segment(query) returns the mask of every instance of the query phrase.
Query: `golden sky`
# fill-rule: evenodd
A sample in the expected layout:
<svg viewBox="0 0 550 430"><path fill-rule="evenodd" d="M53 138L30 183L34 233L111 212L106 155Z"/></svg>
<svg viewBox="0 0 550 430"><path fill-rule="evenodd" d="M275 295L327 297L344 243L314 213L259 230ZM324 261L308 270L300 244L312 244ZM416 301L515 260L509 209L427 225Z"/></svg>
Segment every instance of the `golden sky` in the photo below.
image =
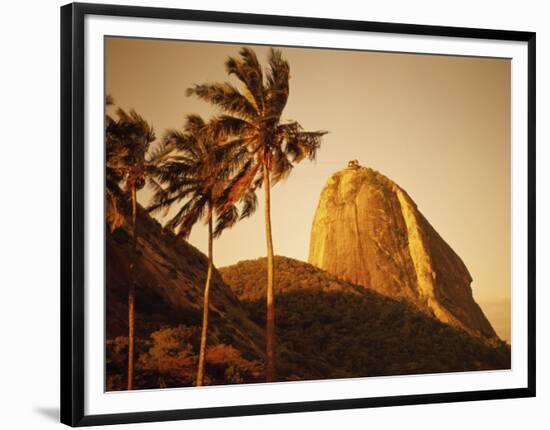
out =
<svg viewBox="0 0 550 430"><path fill-rule="evenodd" d="M511 65L509 60L499 59L294 48L281 49L291 68L290 96L282 119L298 120L306 130L329 130L315 162L304 161L294 169L288 180L275 186L272 192L272 224L276 254L307 261L311 225L320 193L330 175L346 166L349 160L358 159L361 165L376 169L406 190L432 225L464 261L472 275L474 296L501 337L510 340L510 240L511 218L510 157ZM195 98L185 97L185 90L194 83L228 81L223 65L228 55L236 56L241 45L117 38L106 38L106 92L114 97L116 105L126 109L134 108L153 125L159 137L166 128L182 127L186 114L197 113L207 118L215 112L211 106ZM255 215L225 233L214 243L214 263L219 267L265 255L263 195L259 194L259 206ZM195 227L189 241L205 253L207 248L207 230L201 225ZM268 48L256 46L256 51L261 62L266 63ZM145 206L150 193L143 191L138 197Z"/></svg>

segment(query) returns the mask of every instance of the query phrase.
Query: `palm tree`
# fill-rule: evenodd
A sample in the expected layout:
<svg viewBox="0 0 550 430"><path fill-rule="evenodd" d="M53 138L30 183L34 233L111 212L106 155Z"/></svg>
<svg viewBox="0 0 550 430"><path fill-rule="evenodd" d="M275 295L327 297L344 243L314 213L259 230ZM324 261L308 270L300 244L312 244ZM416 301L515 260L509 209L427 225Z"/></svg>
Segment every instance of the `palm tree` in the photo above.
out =
<svg viewBox="0 0 550 430"><path fill-rule="evenodd" d="M125 216L122 209L129 193L130 206L130 221L132 232L132 254L129 268L130 276L130 283L128 293L128 358L127 389L131 390L133 386L134 362L135 294L135 268L137 256L138 236L137 209L137 191L144 187L147 169L146 156L150 143L155 140L155 135L151 126L134 110L127 112L119 108L116 112L116 119L109 115L106 119L106 173L107 195L107 216L112 230L124 223ZM107 97L107 105L112 104L112 98ZM120 189L121 185L124 191Z"/></svg>
<svg viewBox="0 0 550 430"><path fill-rule="evenodd" d="M111 232L123 225L128 214L128 196L121 189L119 184L122 182L124 176L122 167L124 164L124 158L128 152L122 132L116 119L110 115L106 115L105 119L106 161L106 220ZM111 95L107 95L106 100L106 107L114 106L114 101Z"/></svg>
<svg viewBox="0 0 550 430"><path fill-rule="evenodd" d="M203 309L200 349L196 385L200 386L204 384L204 374L208 327L210 290L213 271L213 241L227 228L232 226L238 219L239 215L235 206L225 204L228 191L224 188L231 173L239 164L245 151L230 140L222 144L212 138L212 134L208 132L208 126L199 115L188 115L183 132L176 130L169 130L163 140L161 147L157 148L157 152L165 154L161 162L157 163L154 175L158 182L149 211L164 210L166 216L171 208L177 207L175 214L167 223L166 227L176 232L178 237L187 238L196 222L201 221L208 225L208 269L204 288ZM214 229L214 218L217 224Z"/></svg>
<svg viewBox="0 0 550 430"><path fill-rule="evenodd" d="M270 187L289 175L294 164L306 158L313 160L320 145L324 131L305 132L298 122L281 122L281 116L289 95L289 63L282 58L281 50L270 49L265 79L263 70L254 51L249 48L243 47L238 58L229 57L225 63L227 74L235 77L242 83L242 91L229 82L197 85L187 90L187 95L193 95L212 104L224 113L212 120L212 132L217 136L237 136L239 144L247 149L249 158L235 176L228 196L227 205L232 205L239 201L243 202L246 210L257 188L265 184L265 226L267 249L266 334L266 377L268 382L276 380L275 353L274 257L270 210Z"/></svg>

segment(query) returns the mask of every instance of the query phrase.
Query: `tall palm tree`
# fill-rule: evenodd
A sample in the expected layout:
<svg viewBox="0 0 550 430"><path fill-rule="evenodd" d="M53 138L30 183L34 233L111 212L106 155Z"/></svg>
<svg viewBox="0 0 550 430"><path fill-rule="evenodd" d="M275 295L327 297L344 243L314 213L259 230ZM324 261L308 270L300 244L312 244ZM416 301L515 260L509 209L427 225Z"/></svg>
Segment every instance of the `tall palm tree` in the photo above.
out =
<svg viewBox="0 0 550 430"><path fill-rule="evenodd" d="M178 209L165 226L175 231L179 237L187 238L196 222L201 221L208 225L208 269L204 288L203 309L200 349L196 385L200 386L204 384L204 374L208 329L210 290L213 271L213 241L227 228L232 226L238 219L239 214L235 205L225 203L228 192L225 188L232 171L239 166L245 152L233 140L222 143L212 138L212 134L208 132L208 126L199 115L188 115L183 131L169 130L163 140L161 147L157 148L157 152L166 154L156 166L154 175L158 183L149 211L164 210L166 215L174 206Z"/></svg>
<svg viewBox="0 0 550 430"><path fill-rule="evenodd" d="M187 90L187 95L193 95L212 104L224 113L212 120L212 132L218 136L236 136L241 146L247 149L249 158L235 176L228 196L227 205L243 202L246 210L257 188L265 185L265 226L267 250L266 333L266 378L268 382L276 380L275 353L274 257L270 210L270 187L289 175L294 164L306 158L313 160L320 145L324 131L305 132L298 122L282 122L281 117L289 95L289 63L282 58L281 51L273 48L269 51L268 66L264 77L264 71L253 49L243 47L238 58L229 57L225 63L227 74L236 77L242 85L241 90L229 82L197 85Z"/></svg>
<svg viewBox="0 0 550 430"><path fill-rule="evenodd" d="M129 193L130 207L130 223L132 231L132 254L129 268L130 276L130 283L128 291L128 347L127 390L133 389L134 361L135 295L136 280L135 275L138 241L137 204L137 191L145 185L147 167L146 156L150 143L155 140L155 135L152 127L138 114L133 109L129 112L119 108L116 112L116 118L107 114L106 123L106 173L107 195L107 216L112 230L122 224L125 218L121 209ZM112 104L112 98L108 97L106 101L107 105Z"/></svg>

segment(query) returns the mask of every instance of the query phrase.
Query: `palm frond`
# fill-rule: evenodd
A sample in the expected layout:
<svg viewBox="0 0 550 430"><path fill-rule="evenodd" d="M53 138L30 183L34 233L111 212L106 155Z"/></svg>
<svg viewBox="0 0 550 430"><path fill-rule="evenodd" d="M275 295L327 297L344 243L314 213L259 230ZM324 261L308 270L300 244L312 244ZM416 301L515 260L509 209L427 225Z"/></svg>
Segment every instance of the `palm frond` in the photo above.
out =
<svg viewBox="0 0 550 430"><path fill-rule="evenodd" d="M178 233L181 232L184 237L189 234L192 226L197 220L201 218L205 208L206 201L202 195L195 194L181 206L175 215L167 222L165 227ZM180 230L185 223L185 227L183 232ZM195 221L192 224L191 221Z"/></svg>
<svg viewBox="0 0 550 430"><path fill-rule="evenodd" d="M194 199L190 200L187 204L182 207L182 209L191 202L194 202L190 205L189 209L183 218L178 222L179 228L177 234L178 237L188 238L194 225L202 218L204 217L208 201L205 197Z"/></svg>
<svg viewBox="0 0 550 430"><path fill-rule="evenodd" d="M164 162L173 158L177 149L175 143L169 139L163 139L159 142L151 149L147 153L145 157L146 164L150 166L156 166L160 165Z"/></svg>
<svg viewBox="0 0 550 430"><path fill-rule="evenodd" d="M181 183L185 180L180 180L178 184L170 182L165 188L161 184L157 184L156 190L152 196L147 211L150 212L157 212L161 210L165 211L165 216L174 204L182 201L188 198L193 198L199 195L198 190L200 189L200 185L191 181L188 183ZM151 186L154 181L150 181Z"/></svg>
<svg viewBox="0 0 550 430"><path fill-rule="evenodd" d="M298 163L307 157L311 162L316 158L317 150L320 148L322 137L329 132L325 131L305 132L298 122L292 122L290 123L278 125L277 132L281 140L282 147L284 147L284 152L289 155L290 158L293 163Z"/></svg>
<svg viewBox="0 0 550 430"><path fill-rule="evenodd" d="M241 220L245 218L249 217L256 211L257 207L257 196L254 188L249 188L243 195L241 199L242 204L240 218Z"/></svg>
<svg viewBox="0 0 550 430"><path fill-rule="evenodd" d="M159 202L168 197L168 192L158 181L153 178L155 177L149 177L148 180L149 187L150 187L153 193L152 199L151 199L154 203L155 201ZM151 209L147 208L146 210L148 211Z"/></svg>
<svg viewBox="0 0 550 430"><path fill-rule="evenodd" d="M241 158L248 153L247 149L245 145L245 140L241 138L235 138L213 146L211 149L211 153L214 162L218 164L221 169L228 166L238 163Z"/></svg>
<svg viewBox="0 0 550 430"><path fill-rule="evenodd" d="M240 58L229 57L226 62L226 70L229 75L235 75L245 86L247 91L251 96L252 101L255 105L257 112L262 112L264 107L264 98L263 73L257 57L255 53L251 48L243 47L239 52Z"/></svg>
<svg viewBox="0 0 550 430"><path fill-rule="evenodd" d="M223 207L225 208L239 201L249 188L258 173L260 166L260 164L252 160L248 160L241 170L237 173L227 188L226 195L226 200Z"/></svg>
<svg viewBox="0 0 550 430"><path fill-rule="evenodd" d="M259 189L261 189L263 185L263 181L264 179L263 175L257 175L256 179L252 182L252 187L254 190Z"/></svg>
<svg viewBox="0 0 550 430"><path fill-rule="evenodd" d="M290 67L287 61L282 58L282 52L277 49L271 48L269 54L267 80L265 117L269 120L274 121L278 121L286 105L289 93L289 89Z"/></svg>
<svg viewBox="0 0 550 430"><path fill-rule="evenodd" d="M197 137L192 134L183 132L176 129L168 129L163 136L163 141L165 145L172 146L178 151L180 156L184 156L194 161L199 160L202 156L202 150L197 141Z"/></svg>
<svg viewBox="0 0 550 430"><path fill-rule="evenodd" d="M237 208L234 205L230 205L217 215L216 224L213 234L213 238L218 238L222 233L226 229L231 227L239 220L239 216Z"/></svg>
<svg viewBox="0 0 550 430"><path fill-rule="evenodd" d="M245 119L250 119L254 120L258 118L258 113L256 109L244 95L239 92L239 90L229 83L227 83L197 85L187 90L186 95L194 95L201 99L217 106L225 111Z"/></svg>
<svg viewBox="0 0 550 430"><path fill-rule="evenodd" d="M271 171L271 185L274 185L283 180L287 178L290 174L293 167L292 163L288 160L287 156L280 147L275 147L272 155L272 159L270 171Z"/></svg>
<svg viewBox="0 0 550 430"><path fill-rule="evenodd" d="M209 121L208 130L209 139L216 141L222 141L232 136L240 136L246 134L254 127L250 123L243 119L227 115L220 115L213 118Z"/></svg>
<svg viewBox="0 0 550 430"><path fill-rule="evenodd" d="M191 135L198 135L203 132L206 125L205 121L203 119L200 115L194 114L188 114L183 128L185 132Z"/></svg>

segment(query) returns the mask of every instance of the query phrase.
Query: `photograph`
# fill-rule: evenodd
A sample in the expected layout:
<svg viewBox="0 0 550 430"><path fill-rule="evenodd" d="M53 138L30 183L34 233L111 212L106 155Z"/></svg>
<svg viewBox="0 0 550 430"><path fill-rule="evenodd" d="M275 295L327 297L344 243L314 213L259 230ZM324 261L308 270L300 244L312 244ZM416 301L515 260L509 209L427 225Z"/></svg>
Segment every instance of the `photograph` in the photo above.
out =
<svg viewBox="0 0 550 430"><path fill-rule="evenodd" d="M104 289L104 388L106 392L230 385L361 378L390 377L467 372L499 372L511 370L512 248L512 63L511 58L214 42L106 35L104 39L104 232Z"/></svg>

